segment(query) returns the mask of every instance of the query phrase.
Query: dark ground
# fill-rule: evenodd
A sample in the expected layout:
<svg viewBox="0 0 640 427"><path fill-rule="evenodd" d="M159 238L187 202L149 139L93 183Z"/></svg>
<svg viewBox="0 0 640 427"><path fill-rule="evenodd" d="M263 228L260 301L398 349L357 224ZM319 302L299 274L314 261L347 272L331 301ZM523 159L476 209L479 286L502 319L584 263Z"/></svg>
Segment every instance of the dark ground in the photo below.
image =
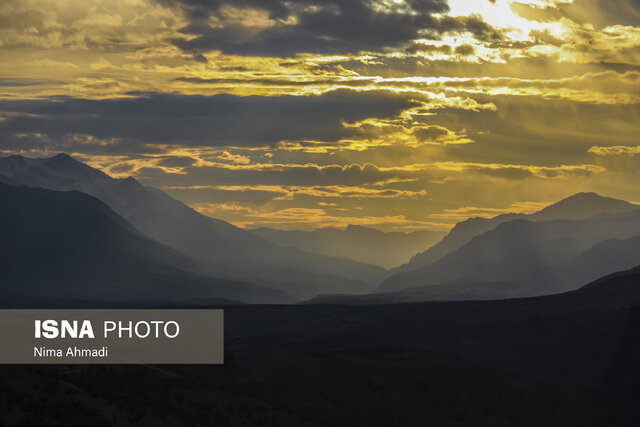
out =
<svg viewBox="0 0 640 427"><path fill-rule="evenodd" d="M225 306L226 360L223 366L3 366L0 370L0 425L34 426L49 425L74 426L130 425L151 426L614 426L636 425L628 406L637 400L638 385L637 328L628 326L622 339L631 306L640 302L640 282L627 279L627 285L614 287L603 284L572 293L527 299L480 302L453 302L363 306L302 305L298 306Z"/></svg>

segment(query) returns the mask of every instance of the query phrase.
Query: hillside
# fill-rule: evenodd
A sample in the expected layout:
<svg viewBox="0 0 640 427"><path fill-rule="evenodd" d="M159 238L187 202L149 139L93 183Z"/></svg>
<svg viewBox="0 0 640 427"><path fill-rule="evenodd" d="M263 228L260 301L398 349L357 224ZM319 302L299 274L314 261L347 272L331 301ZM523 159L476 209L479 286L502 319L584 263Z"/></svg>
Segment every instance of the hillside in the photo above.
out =
<svg viewBox="0 0 640 427"><path fill-rule="evenodd" d="M282 292L248 283L215 278L206 274L206 269L197 262L144 236L126 221L97 199L79 192L60 192L36 188L12 187L0 183L0 198L2 205L0 212L0 256L2 260L1 287L3 306L10 306L14 300L18 305L32 297L39 301L74 300L147 304L191 301L198 298L235 300L254 303L289 303L294 299Z"/></svg>

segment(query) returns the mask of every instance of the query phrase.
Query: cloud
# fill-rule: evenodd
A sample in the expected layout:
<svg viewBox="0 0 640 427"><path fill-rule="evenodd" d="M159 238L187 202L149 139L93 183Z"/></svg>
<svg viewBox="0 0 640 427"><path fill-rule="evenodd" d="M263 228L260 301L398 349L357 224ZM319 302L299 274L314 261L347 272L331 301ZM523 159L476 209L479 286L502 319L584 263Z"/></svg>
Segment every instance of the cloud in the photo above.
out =
<svg viewBox="0 0 640 427"><path fill-rule="evenodd" d="M75 64L70 62L58 61L47 58L43 59L35 60L24 63L26 65L32 65L45 68L64 68L75 69L80 68Z"/></svg>
<svg viewBox="0 0 640 427"><path fill-rule="evenodd" d="M160 42L164 39L181 37L176 28L184 25L179 17L167 8L145 1L134 2L119 0L93 0L89 2L78 0L55 2L44 0L4 0L0 12L0 47L9 48L34 48L55 49L59 48L83 50L88 49L113 52L124 51L134 51L145 46Z"/></svg>
<svg viewBox="0 0 640 427"><path fill-rule="evenodd" d="M485 22L480 15L472 14L473 15L456 17L444 16L439 22L437 30L442 33L460 33L469 32L478 40L486 42L496 42L504 39L505 37L502 31L493 27Z"/></svg>
<svg viewBox="0 0 640 427"><path fill-rule="evenodd" d="M132 166L126 171L147 182L153 182L155 186L176 186L187 187L198 186L213 182L219 185L240 185L244 186L267 185L289 186L293 185L310 187L319 186L327 187L332 186L358 187L363 185L380 184L401 179L415 180L419 177L431 176L428 170L406 170L402 168L382 168L373 164L327 165L307 164L279 164L265 163L245 165L214 164L198 167L183 168L179 171L168 171L160 167L152 158L148 160L134 160Z"/></svg>
<svg viewBox="0 0 640 427"><path fill-rule="evenodd" d="M247 0L202 2L194 0L167 0L162 3L182 11L189 18L190 24L180 30L191 38L175 39L175 44L184 50L197 52L220 51L227 54L273 56L287 57L302 53L332 54L382 50L402 47L426 34L431 38L440 38L442 34L470 32L483 41L502 39L501 33L484 22L480 16L458 17L438 17L449 10L447 0L407 0L400 2L392 2L369 0L329 0L319 1L297 0L290 1L278 0L261 1Z"/></svg>
<svg viewBox="0 0 640 427"><path fill-rule="evenodd" d="M528 4L524 2L514 2L510 5L514 11L527 19L545 22L555 21L565 18L580 24L593 24L601 27L613 25L622 25L637 26L640 21L640 3L636 0L574 0L572 1L560 1L544 6Z"/></svg>
<svg viewBox="0 0 640 427"><path fill-rule="evenodd" d="M592 146L587 152L600 156L608 156L627 155L631 155L640 154L640 146Z"/></svg>
<svg viewBox="0 0 640 427"><path fill-rule="evenodd" d="M465 56L471 55L475 53L475 49L472 45L466 44L465 44L457 46L454 50L454 53L459 54Z"/></svg>
<svg viewBox="0 0 640 427"><path fill-rule="evenodd" d="M134 0L64 0L5 0L0 8L0 152L44 156L63 151L119 177L134 175L148 185L161 186L178 198L236 223L299 221L309 227L325 223L373 223L382 228L429 227L429 222L447 224L470 215L516 209L515 202L541 203L558 199L569 191L597 191L628 198L636 194L640 100L640 31L637 0L493 0Z"/></svg>
<svg viewBox="0 0 640 427"><path fill-rule="evenodd" d="M53 83L49 80L43 80L27 78L0 78L0 87L17 87L32 86L43 85Z"/></svg>
<svg viewBox="0 0 640 427"><path fill-rule="evenodd" d="M198 186L166 186L160 188L173 196L189 204L208 203L224 203L233 202L241 204L263 205L272 200L294 200L302 196L308 198L315 198L323 200L337 200L352 199L359 200L394 199L423 198L427 196L426 190L411 191L388 188L375 188L356 186L335 185L323 186L274 185L202 185ZM338 206L334 203L329 205Z"/></svg>
<svg viewBox="0 0 640 427"><path fill-rule="evenodd" d="M440 45L425 43L423 42L419 43L415 42L408 46L405 51L410 54L423 53L431 54L438 53L446 55L450 55L452 52L452 46L445 44Z"/></svg>
<svg viewBox="0 0 640 427"><path fill-rule="evenodd" d="M240 187L241 188L209 187L179 188L170 187L164 187L163 190L167 192L172 196L188 204L195 205L200 205L204 203L215 203L217 204L232 203L246 204L260 206L276 198L285 196L287 192Z"/></svg>
<svg viewBox="0 0 640 427"><path fill-rule="evenodd" d="M239 226L248 228L267 227L274 227L284 229L313 229L323 227L330 227L343 228L351 224L374 227L385 229L406 230L436 229L441 230L448 229L450 224L420 220L409 219L403 215L387 215L375 216L371 215L357 216L348 213L339 215L335 211L330 213L329 209L309 208L287 208L274 211L262 211L240 206L232 203L210 204L203 203L194 207L206 215L217 216L224 215L226 211L242 214L242 219L235 223Z"/></svg>
<svg viewBox="0 0 640 427"><path fill-rule="evenodd" d="M434 165L444 171L470 172L474 173L507 180L521 180L527 178L554 179L565 179L577 177L587 177L607 171L603 167L591 164L575 165L563 165L552 167L545 166L484 163L448 162L438 162ZM418 164L413 168L419 168Z"/></svg>
<svg viewBox="0 0 640 427"><path fill-rule="evenodd" d="M519 181L527 179L552 180L587 177L606 172L603 167L591 164L544 166L521 164L510 164L442 161L410 164L396 167L385 167L370 163L361 164L331 165L279 163L226 164L209 162L205 164L177 168L164 166L162 158L141 158L115 162L104 169L109 173L122 176L133 175L145 182L164 188L181 189L221 189L239 191L258 186L263 190L305 194L319 197L344 196L356 197L367 195L383 198L387 196L413 197L426 195L420 186L427 182L435 182L449 178L489 177L506 181ZM389 186L394 183L412 183L416 183L418 189L406 191Z"/></svg>
<svg viewBox="0 0 640 427"><path fill-rule="evenodd" d="M0 122L1 148L13 147L19 142L37 144L42 138L55 143L69 142L76 135L90 135L96 139L114 141L113 149L126 149L135 152L138 146L146 144L169 143L183 145L256 147L274 144L283 140L301 140L319 138L327 141L338 140L350 131L341 124L367 118L392 116L417 104L405 96L376 92L337 91L323 95L303 97L289 96L274 97L218 95L212 97L150 94L132 98L101 100L69 99L16 101L0 101L0 112L11 113Z"/></svg>
<svg viewBox="0 0 640 427"><path fill-rule="evenodd" d="M453 222L459 222L471 218L481 217L484 218L491 218L502 214L513 213L522 213L527 214L535 212L553 203L554 202L517 202L511 204L507 207L503 208L495 208L468 206L452 209L444 209L442 212L429 215L429 219L436 220L445 220Z"/></svg>

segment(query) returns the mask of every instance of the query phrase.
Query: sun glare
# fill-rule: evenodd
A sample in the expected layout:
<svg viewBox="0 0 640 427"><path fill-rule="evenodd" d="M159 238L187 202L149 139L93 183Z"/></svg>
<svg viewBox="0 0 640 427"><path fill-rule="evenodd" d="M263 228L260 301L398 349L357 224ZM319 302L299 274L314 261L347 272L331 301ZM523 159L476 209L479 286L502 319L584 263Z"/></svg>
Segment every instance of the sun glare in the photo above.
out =
<svg viewBox="0 0 640 427"><path fill-rule="evenodd" d="M466 0L449 0L450 10L449 15L455 17L459 16L480 15L485 22L494 27L508 30L507 34L511 40L529 40L531 31L549 31L556 34L561 31L557 22L553 23L537 22L526 19L516 13L512 8L512 4L517 2L514 0L497 0L493 3L488 1ZM557 4L566 2L559 2L551 0L540 0L536 1L518 1L518 3L528 4L535 7L551 7Z"/></svg>

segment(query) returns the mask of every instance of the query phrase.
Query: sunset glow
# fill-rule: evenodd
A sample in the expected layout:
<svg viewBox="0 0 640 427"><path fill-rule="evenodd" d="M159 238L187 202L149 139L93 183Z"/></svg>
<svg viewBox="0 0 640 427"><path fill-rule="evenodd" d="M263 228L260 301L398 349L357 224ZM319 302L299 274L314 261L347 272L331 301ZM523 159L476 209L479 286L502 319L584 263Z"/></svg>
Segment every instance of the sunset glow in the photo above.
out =
<svg viewBox="0 0 640 427"><path fill-rule="evenodd" d="M0 153L42 157L63 151L114 176L133 176L145 184L165 191L200 211L243 227L312 228L361 224L385 230L446 229L465 217L509 211L532 212L542 205L580 191L593 191L629 200L640 200L640 6L631 0L520 1L508 0L353 0L266 2L250 0L203 2L187 0L8 0L0 8Z"/></svg>

